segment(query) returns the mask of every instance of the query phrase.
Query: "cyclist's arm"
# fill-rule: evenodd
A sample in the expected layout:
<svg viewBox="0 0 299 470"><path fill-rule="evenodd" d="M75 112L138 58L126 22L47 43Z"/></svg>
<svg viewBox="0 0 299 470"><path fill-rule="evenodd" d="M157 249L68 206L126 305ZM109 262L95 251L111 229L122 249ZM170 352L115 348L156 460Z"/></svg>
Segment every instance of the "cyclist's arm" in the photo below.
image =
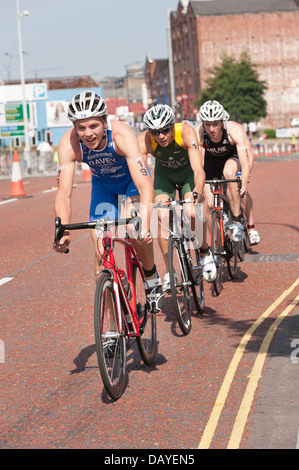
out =
<svg viewBox="0 0 299 470"><path fill-rule="evenodd" d="M150 135L150 132L147 130L138 135L137 139L138 141L139 147L144 158L146 160L148 155L151 154L152 156L154 149L153 151L152 143Z"/></svg>
<svg viewBox="0 0 299 470"><path fill-rule="evenodd" d="M203 163L204 159L203 153L199 147L199 143L195 129L188 125L183 125L182 130L182 144L188 151L189 158L192 169L194 173L194 189L198 194L201 201L205 182L205 175L203 167Z"/></svg>
<svg viewBox="0 0 299 470"><path fill-rule="evenodd" d="M75 170L76 154L79 150L78 140L72 128L62 137L58 147L58 186L55 198L54 211L56 217L60 217L62 224L66 224L70 222L71 216L71 199ZM57 251L61 252L70 244L70 238L69 234L66 234L57 245Z"/></svg>
<svg viewBox="0 0 299 470"><path fill-rule="evenodd" d="M235 143L241 167L242 175L241 177L242 181L242 187L240 193L241 196L244 196L246 194L249 177L249 164L248 160L247 147L243 130L236 124L232 122L228 122L227 125L228 134L233 143Z"/></svg>
<svg viewBox="0 0 299 470"><path fill-rule="evenodd" d="M249 180L253 169L255 158L252 146L250 141L244 129L246 146L247 146L248 155L249 169Z"/></svg>
<svg viewBox="0 0 299 470"><path fill-rule="evenodd" d="M232 122L240 127L241 127L242 130L244 134L247 151L249 166L249 180L251 175L254 164L255 158L252 146L250 141L243 126L241 124L237 123L234 121L232 121Z"/></svg>
<svg viewBox="0 0 299 470"><path fill-rule="evenodd" d="M134 133L128 125L122 122L114 121L114 139L116 147L118 153L125 156L132 178L132 179L138 190L140 195L140 215L142 219L142 229L145 235L149 235L150 223L150 215L151 205L154 201L154 191L151 177L146 167L145 159L140 149L137 138Z"/></svg>

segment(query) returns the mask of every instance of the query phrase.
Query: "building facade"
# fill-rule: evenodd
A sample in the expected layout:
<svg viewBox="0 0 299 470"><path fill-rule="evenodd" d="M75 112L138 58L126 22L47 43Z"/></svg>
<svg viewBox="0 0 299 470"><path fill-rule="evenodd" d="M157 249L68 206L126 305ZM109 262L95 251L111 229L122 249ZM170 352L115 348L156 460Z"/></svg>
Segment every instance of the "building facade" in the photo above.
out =
<svg viewBox="0 0 299 470"><path fill-rule="evenodd" d="M146 58L145 69L145 78L147 87L148 99L148 107L154 106L157 104L166 104L171 105L170 91L169 70L169 63L168 59L152 59L148 57Z"/></svg>
<svg viewBox="0 0 299 470"><path fill-rule="evenodd" d="M179 2L177 10L172 12L170 17L171 27L171 37L173 56L173 69L177 114L186 119L192 119L196 110L193 103L197 99L200 89L204 88L211 69L220 64L222 57L226 55L239 59L243 52L247 52L253 64L255 64L261 80L265 80L268 88L265 94L268 115L262 124L277 127L289 126L292 119L298 115L299 95L299 0L223 0L208 0L202 1Z"/></svg>

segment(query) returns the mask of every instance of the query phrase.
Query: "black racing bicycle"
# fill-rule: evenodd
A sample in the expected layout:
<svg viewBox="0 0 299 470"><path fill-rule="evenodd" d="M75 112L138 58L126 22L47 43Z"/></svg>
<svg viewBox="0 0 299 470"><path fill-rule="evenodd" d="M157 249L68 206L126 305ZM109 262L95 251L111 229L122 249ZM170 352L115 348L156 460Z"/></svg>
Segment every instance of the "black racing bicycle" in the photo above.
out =
<svg viewBox="0 0 299 470"><path fill-rule="evenodd" d="M203 278L202 269L200 261L200 251L196 243L194 236L189 236L192 234L189 222L184 213L183 206L187 203L192 203L191 199L182 199L182 186L177 184L176 188L178 192L179 200L171 200L161 203L154 204L155 209L169 209L169 229L168 256L170 283L175 314L182 332L186 335L191 331L191 312L192 308L191 299L191 291L193 297L194 303L198 313L202 314L205 306ZM177 214L176 207L180 207L180 215ZM195 204L196 211L199 211L199 205ZM195 192L193 196L195 200L197 195ZM197 217L201 218L200 213Z"/></svg>
<svg viewBox="0 0 299 470"><path fill-rule="evenodd" d="M238 242L233 240L232 233L234 222L229 200L227 196L227 183L237 183L239 191L240 191L242 183L240 178L238 177L235 179L218 179L206 180L205 184L209 184L213 195L212 221L211 230L211 237L210 244L217 270L216 278L213 282L214 289L216 296L220 295L223 286L222 281L222 269L225 262L227 263L228 272L231 279L235 279L237 272L237 267L240 250L243 244L243 240Z"/></svg>

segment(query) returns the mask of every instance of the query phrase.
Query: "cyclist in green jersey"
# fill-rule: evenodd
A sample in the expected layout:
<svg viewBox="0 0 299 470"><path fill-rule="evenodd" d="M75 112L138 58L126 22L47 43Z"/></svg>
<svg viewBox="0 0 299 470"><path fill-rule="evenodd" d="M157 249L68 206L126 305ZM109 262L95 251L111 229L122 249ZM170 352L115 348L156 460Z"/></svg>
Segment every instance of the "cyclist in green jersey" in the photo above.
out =
<svg viewBox="0 0 299 470"><path fill-rule="evenodd" d="M175 199L176 193L175 184L181 184L183 197L193 199L193 191L198 193L197 202L203 202L203 192L205 181L205 174L203 168L203 159L198 147L198 141L195 129L187 124L173 122L175 117L172 109L167 105L156 105L146 112L143 119L143 123L146 130L139 135L138 140L141 151L145 157L150 154L155 157L154 183L155 195L155 202L166 202L170 198ZM158 239L166 269L164 280L164 292L170 289L168 262L168 215L165 210L159 210L159 221ZM204 280L211 282L216 278L216 267L206 240L205 226L202 231L202 243L200 249ZM193 204L186 204L186 215L191 219L191 227L194 231L195 223L195 208Z"/></svg>

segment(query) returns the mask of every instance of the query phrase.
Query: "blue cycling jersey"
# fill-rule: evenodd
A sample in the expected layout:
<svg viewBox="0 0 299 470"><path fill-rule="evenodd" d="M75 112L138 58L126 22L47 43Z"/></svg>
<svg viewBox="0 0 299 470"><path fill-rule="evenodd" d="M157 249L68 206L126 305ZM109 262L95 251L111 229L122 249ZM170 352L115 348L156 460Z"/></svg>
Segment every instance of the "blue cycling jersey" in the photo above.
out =
<svg viewBox="0 0 299 470"><path fill-rule="evenodd" d="M117 183L119 181L130 180L131 178L130 172L126 160L125 156L118 154L114 148L111 125L110 119L108 117L107 139L106 146L100 150L90 150L84 143L80 143L81 148L82 160L85 163L89 165L92 175L93 180L100 181L107 183Z"/></svg>

